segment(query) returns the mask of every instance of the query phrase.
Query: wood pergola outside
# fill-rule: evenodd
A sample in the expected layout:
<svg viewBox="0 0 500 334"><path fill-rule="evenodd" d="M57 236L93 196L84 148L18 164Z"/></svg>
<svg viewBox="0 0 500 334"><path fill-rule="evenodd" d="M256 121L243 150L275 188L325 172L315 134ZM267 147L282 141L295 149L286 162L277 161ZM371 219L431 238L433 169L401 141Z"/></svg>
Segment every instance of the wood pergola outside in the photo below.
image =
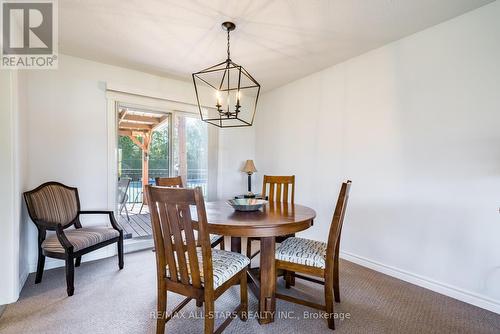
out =
<svg viewBox="0 0 500 334"><path fill-rule="evenodd" d="M149 151L152 138L152 132L165 124L168 120L168 115L150 112L137 111L126 108L121 108L118 117L118 134L121 136L126 136L130 138L132 142L142 150L142 182L143 186L148 184L149 178ZM142 141L137 138L142 138Z"/></svg>

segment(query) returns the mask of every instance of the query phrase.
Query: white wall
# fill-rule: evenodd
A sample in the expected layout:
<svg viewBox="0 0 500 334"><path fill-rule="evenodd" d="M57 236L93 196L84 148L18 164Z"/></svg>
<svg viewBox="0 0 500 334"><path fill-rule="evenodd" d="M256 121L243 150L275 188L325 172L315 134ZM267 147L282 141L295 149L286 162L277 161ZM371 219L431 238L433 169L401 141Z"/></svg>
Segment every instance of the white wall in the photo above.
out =
<svg viewBox="0 0 500 334"><path fill-rule="evenodd" d="M0 305L15 301L27 276L27 268L24 256L25 252L20 247L20 243L25 232L21 229L20 222L24 217L23 211L22 190L26 180L25 157L26 151L24 147L23 131L24 115L19 113L23 94L21 90L23 84L17 71L2 70L0 74L0 182L1 186L0 193L0 243L0 268L2 268L2 275L0 275Z"/></svg>
<svg viewBox="0 0 500 334"><path fill-rule="evenodd" d="M59 70L26 71L20 76L26 87L25 91L27 98L22 108L26 111L26 166L27 181L23 191L30 189L50 180L57 180L66 184L78 187L83 209L100 209L108 207L108 185L109 169L114 167L108 160L108 128L106 94L105 88L107 84L131 90L150 93L154 96L187 103L195 103L194 89L191 83L157 76L73 57L61 55L59 59ZM219 145L223 151L219 159L219 169L240 176L234 159L240 159L240 165L247 156L238 148L232 148L229 143L237 142L243 146L252 147L249 152L253 154L253 137L246 138L241 132L225 133L223 129L219 134ZM27 250L27 264L31 272L36 269L36 230L29 218L22 222L22 229L27 229L21 247ZM46 268L62 265L62 261L47 259ZM241 181L240 188L245 189L245 182L234 177L230 185L237 189L236 183ZM102 257L114 253L114 247L101 253Z"/></svg>
<svg viewBox="0 0 500 334"><path fill-rule="evenodd" d="M14 223L18 231L18 239L19 247L18 264L19 268L18 279L18 291L20 292L29 273L29 251L31 247L25 247L32 241L27 238L32 234L28 231L31 224L25 224L29 219L22 193L28 189L28 145L27 141L28 137L27 126L28 122L27 113L27 103L28 99L26 86L27 87L26 77L20 73L17 76L17 100L18 104L17 109L16 125L15 128L17 132L15 139L15 145L16 161L15 172L16 172L14 197L15 201L15 210L16 214L14 218Z"/></svg>
<svg viewBox="0 0 500 334"><path fill-rule="evenodd" d="M341 180L349 178L354 180L342 240L343 257L500 313L500 217L498 211L500 203L500 1L487 6L297 81L263 95L256 128L256 164L260 167L259 179L264 174L297 174L296 202L312 206L319 213L314 227L304 232L303 236L325 241Z"/></svg>
<svg viewBox="0 0 500 334"><path fill-rule="evenodd" d="M228 128L220 130L219 145L218 189L218 195L219 199L224 200L232 198L236 195L246 193L247 189L247 175L241 171L247 159L254 159L255 131L255 127L244 127L240 128ZM254 191L254 184L252 187Z"/></svg>
<svg viewBox="0 0 500 334"><path fill-rule="evenodd" d="M12 302L17 299L18 287L18 274L19 270L18 261L18 251L19 243L17 235L18 231L18 224L14 224L16 215L15 206L16 199L14 195L15 191L15 168L16 164L15 141L16 85L16 73L4 70L0 72L0 185L0 231L0 268L2 268L2 273L0 276L0 305Z"/></svg>

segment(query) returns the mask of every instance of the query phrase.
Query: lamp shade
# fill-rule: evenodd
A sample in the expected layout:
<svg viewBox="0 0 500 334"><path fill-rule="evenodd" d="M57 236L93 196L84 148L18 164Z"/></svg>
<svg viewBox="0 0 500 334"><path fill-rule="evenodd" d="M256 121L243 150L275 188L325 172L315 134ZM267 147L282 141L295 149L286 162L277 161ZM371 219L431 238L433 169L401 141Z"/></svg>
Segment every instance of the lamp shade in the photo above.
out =
<svg viewBox="0 0 500 334"><path fill-rule="evenodd" d="M246 160L246 162L242 170L244 172L248 174L251 174L257 171L257 170L254 164L253 160Z"/></svg>

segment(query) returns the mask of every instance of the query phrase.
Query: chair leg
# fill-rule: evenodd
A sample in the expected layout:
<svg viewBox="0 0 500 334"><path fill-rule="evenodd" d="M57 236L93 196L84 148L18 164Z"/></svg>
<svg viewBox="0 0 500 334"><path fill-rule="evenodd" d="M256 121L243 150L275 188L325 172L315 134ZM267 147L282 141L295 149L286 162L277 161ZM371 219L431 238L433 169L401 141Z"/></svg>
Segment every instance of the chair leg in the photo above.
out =
<svg viewBox="0 0 500 334"><path fill-rule="evenodd" d="M128 221L130 221L129 213L127 208L126 203L124 206L126 214L127 220Z"/></svg>
<svg viewBox="0 0 500 334"><path fill-rule="evenodd" d="M133 202L133 204L131 208L132 212L135 206L135 202L136 203L139 197L142 192L137 192L137 193Z"/></svg>
<svg viewBox="0 0 500 334"><path fill-rule="evenodd" d="M81 256L79 256L78 258L77 256L75 263L75 267L79 267L81 264Z"/></svg>
<svg viewBox="0 0 500 334"><path fill-rule="evenodd" d="M251 269L251 259L252 261L251 257L252 253L251 255L251 240L249 237L247 240L246 255L250 260L250 264L248 266L249 269Z"/></svg>
<svg viewBox="0 0 500 334"><path fill-rule="evenodd" d="M126 215L127 219L127 221L130 221L129 214L125 201L121 206L119 214L121 215L123 210L125 210Z"/></svg>
<svg viewBox="0 0 500 334"><path fill-rule="evenodd" d="M335 258L334 261L333 280L333 286L334 292L335 302L340 303L340 294L339 275L339 263L338 258Z"/></svg>
<svg viewBox="0 0 500 334"><path fill-rule="evenodd" d="M289 273L290 275L290 284L291 286L295 286L295 272L290 271Z"/></svg>
<svg viewBox="0 0 500 334"><path fill-rule="evenodd" d="M338 269L335 274L335 271L334 274L334 279L333 277L334 282L333 286L335 302L339 303L341 302L340 297L340 293L339 278Z"/></svg>
<svg viewBox="0 0 500 334"><path fill-rule="evenodd" d="M214 332L215 317L214 308L214 300L205 300L205 304L204 325L204 333L207 334L213 334Z"/></svg>
<svg viewBox="0 0 500 334"><path fill-rule="evenodd" d="M157 319L156 334L162 334L165 332L166 318L167 296L166 284L164 280L158 281L157 311Z"/></svg>
<svg viewBox="0 0 500 334"><path fill-rule="evenodd" d="M284 273L284 277L283 277L285 281L285 287L286 289L290 289L291 285L291 276L290 271L285 270Z"/></svg>
<svg viewBox="0 0 500 334"><path fill-rule="evenodd" d="M123 269L124 265L123 245L123 232L120 232L120 237L117 244L118 252L119 268L120 270Z"/></svg>
<svg viewBox="0 0 500 334"><path fill-rule="evenodd" d="M334 315L334 310L333 289L333 285L330 278L329 280L325 279L324 293L325 295L325 302L327 317L328 328L335 330Z"/></svg>
<svg viewBox="0 0 500 334"><path fill-rule="evenodd" d="M35 284L41 283L43 274L45 261L45 257L42 253L41 249L39 249L38 259L36 276L35 280Z"/></svg>
<svg viewBox="0 0 500 334"><path fill-rule="evenodd" d="M69 256L68 256L65 261L66 261L66 272L67 292L68 296L72 296L74 293L74 261L73 257Z"/></svg>
<svg viewBox="0 0 500 334"><path fill-rule="evenodd" d="M248 302L247 281L247 275L246 271L242 273L240 280L240 295L241 309L238 315L239 315L240 320L245 321L248 319Z"/></svg>

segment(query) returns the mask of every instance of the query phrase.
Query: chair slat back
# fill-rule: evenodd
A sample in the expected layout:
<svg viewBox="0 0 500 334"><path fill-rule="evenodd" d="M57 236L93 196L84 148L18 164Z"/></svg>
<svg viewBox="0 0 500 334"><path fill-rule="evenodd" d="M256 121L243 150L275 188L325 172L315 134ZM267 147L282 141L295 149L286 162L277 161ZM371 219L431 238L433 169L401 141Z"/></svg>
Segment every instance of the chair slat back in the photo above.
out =
<svg viewBox="0 0 500 334"><path fill-rule="evenodd" d="M171 281L198 288L202 287L201 273L203 273L205 284L209 284L206 279L213 280L211 269L209 274L205 265L200 269L198 258L197 242L195 236L195 230L192 219L190 206L196 206L198 217L198 242L201 247L203 263L211 262L211 253L204 202L201 188L191 189L146 186L146 194L150 208L158 270L158 274L163 275Z"/></svg>
<svg viewBox="0 0 500 334"><path fill-rule="evenodd" d="M347 205L351 184L352 183L349 179L348 181L342 183L335 209L334 215L332 221L329 232L327 251L326 265L329 269L329 261L332 265L335 257L338 257L339 248L340 244L341 233Z"/></svg>
<svg viewBox="0 0 500 334"><path fill-rule="evenodd" d="M174 177L159 177L155 178L155 182L156 186L168 187L172 187L183 188L183 182L181 176L178 176Z"/></svg>
<svg viewBox="0 0 500 334"><path fill-rule="evenodd" d="M76 222L78 217L78 213L80 210L80 203L77 188L69 187L63 184L56 182L48 182L41 185L35 189L24 193L24 196L30 217L34 222L41 221L47 224L49 229L55 229L58 223L65 228L70 226Z"/></svg>
<svg viewBox="0 0 500 334"><path fill-rule="evenodd" d="M294 203L295 177L294 175L290 176L274 176L264 175L262 195L265 198L267 195L270 202L287 202Z"/></svg>

